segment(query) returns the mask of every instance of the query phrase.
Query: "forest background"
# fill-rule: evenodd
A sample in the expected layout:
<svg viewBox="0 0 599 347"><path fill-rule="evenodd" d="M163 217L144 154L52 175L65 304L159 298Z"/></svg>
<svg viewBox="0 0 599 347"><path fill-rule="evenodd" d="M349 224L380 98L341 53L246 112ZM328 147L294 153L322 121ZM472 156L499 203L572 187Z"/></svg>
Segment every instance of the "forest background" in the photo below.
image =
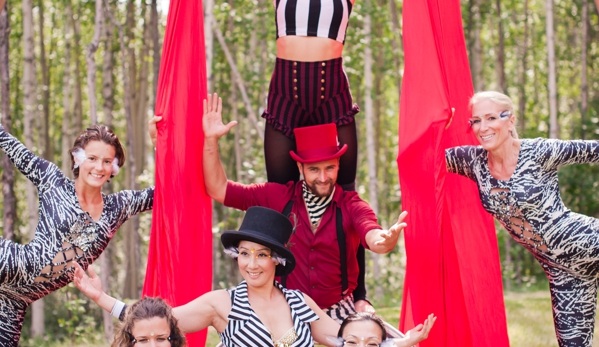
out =
<svg viewBox="0 0 599 347"><path fill-rule="evenodd" d="M124 173L115 178L104 192L149 186L153 181L154 153L147 134L147 122L153 113L162 41L168 8L168 0L57 0L10 0L0 15L0 111L3 125L37 154L58 164L70 176L69 150L77 133L96 121L113 127L127 148L128 158ZM494 89L511 95L517 108L518 128L521 137L539 137L599 139L599 19L596 4L589 0L462 0L462 15L475 91ZM403 67L401 24L402 0L357 0L352 11L343 58L355 101L363 108L357 118L360 151L357 185L360 194L374 207L384 228L396 218L402 203L396 162L398 113ZM262 148L263 123L261 119L275 56L274 9L270 0L205 0L205 29L209 91L217 91L224 99L223 117L241 122L221 143L221 155L229 178L247 183L266 181ZM113 319L82 297L71 284L34 304L29 311L22 336L22 346L44 345L47 341L109 341L113 333ZM140 297L148 248L151 214L147 213L124 224L96 265L108 292L116 296L134 300ZM2 236L24 244L32 237L37 221L37 192L2 154ZM384 256L368 255L367 283L374 306L398 306L401 300L405 263L403 246ZM530 254L517 244L497 225L505 291L524 291L547 287L545 276ZM563 201L573 210L599 218L598 167L594 165L573 165L559 170ZM236 229L243 214L214 204L214 289L235 285L240 277L232 262L222 257L218 240L221 230Z"/></svg>

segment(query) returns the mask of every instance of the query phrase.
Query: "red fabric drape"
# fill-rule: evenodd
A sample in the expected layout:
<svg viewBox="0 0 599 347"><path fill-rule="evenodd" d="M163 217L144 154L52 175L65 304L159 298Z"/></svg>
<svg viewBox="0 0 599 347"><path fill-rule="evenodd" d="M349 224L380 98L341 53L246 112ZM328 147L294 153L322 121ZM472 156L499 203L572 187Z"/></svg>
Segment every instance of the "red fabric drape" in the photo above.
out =
<svg viewBox="0 0 599 347"><path fill-rule="evenodd" d="M445 168L444 149L458 145L477 144L477 140L467 127L467 103L473 92L464 39L459 0L405 0L403 4L403 33L405 56L405 66L400 108L400 138L398 159L399 173L402 192L403 209L409 212L405 237L407 257L407 265L400 328L405 331L422 322L430 312L439 316L429 338L419 346L509 346L496 235L492 219L482 208L476 185L468 179L447 173ZM452 106L456 109L452 124L445 130Z"/></svg>
<svg viewBox="0 0 599 347"><path fill-rule="evenodd" d="M156 149L155 193L148 261L143 296L160 296L174 306L185 304L211 289L212 265L211 200L205 192L202 168L202 155L203 139L201 118L203 113L202 100L206 98L207 90L206 66L202 1L171 0L169 9L165 34L157 95L156 114L164 118L158 125L158 139ZM187 335L191 347L204 346L206 336L204 332Z"/></svg>

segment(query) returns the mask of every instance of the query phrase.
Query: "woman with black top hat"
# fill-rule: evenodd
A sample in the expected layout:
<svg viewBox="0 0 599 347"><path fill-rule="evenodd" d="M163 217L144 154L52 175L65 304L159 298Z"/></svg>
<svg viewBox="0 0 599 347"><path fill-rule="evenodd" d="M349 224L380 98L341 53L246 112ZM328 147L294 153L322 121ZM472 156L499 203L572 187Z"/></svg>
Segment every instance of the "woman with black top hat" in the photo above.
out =
<svg viewBox="0 0 599 347"><path fill-rule="evenodd" d="M173 309L173 315L179 322L179 328L186 333L196 332L212 325L219 333L223 345L228 347L261 346L285 347L292 346L303 347L314 346L314 340L327 346L336 346L338 341L330 337L336 336L340 326L322 311L310 297L297 290L288 290L273 279L277 276L289 274L295 267L295 257L287 247L287 243L293 232L293 226L287 217L273 210L263 207L251 207L247 211L239 231L225 231L220 238L226 253L237 260L240 272L244 279L236 288L227 290L217 290L205 294L187 304ZM122 320L126 317L126 306L103 292L100 279L90 266L90 278L79 266L75 273L74 283L83 293L103 308ZM436 318L431 314L424 322L407 333L406 337L393 339L395 347L411 346L427 338Z"/></svg>
<svg viewBox="0 0 599 347"><path fill-rule="evenodd" d="M183 332L190 333L212 326L217 330L225 346L313 346L315 340L328 346L327 336L336 335L339 325L318 308L312 299L299 291L286 289L273 279L278 276L290 273L295 266L295 258L286 245L293 231L293 227L288 218L273 210L262 207L251 207L247 212L239 231L226 231L220 236L225 252L237 260L239 269L244 279L236 288L227 290L216 290L205 294L185 305L173 308L173 313L179 322L179 326ZM100 306L121 319L126 315L125 305L104 293L98 277L90 267L90 277L78 266L75 275L74 284L86 295Z"/></svg>

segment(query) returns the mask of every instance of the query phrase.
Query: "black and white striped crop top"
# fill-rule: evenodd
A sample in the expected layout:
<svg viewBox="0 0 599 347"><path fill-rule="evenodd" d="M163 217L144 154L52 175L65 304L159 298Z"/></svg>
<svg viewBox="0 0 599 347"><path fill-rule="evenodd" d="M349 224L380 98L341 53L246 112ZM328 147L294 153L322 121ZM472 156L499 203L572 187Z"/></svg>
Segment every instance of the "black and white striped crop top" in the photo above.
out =
<svg viewBox="0 0 599 347"><path fill-rule="evenodd" d="M273 0L275 7L275 18L277 29L277 38L287 36L311 36L328 38L339 42L344 43L348 23L352 8L352 4L351 0Z"/></svg>

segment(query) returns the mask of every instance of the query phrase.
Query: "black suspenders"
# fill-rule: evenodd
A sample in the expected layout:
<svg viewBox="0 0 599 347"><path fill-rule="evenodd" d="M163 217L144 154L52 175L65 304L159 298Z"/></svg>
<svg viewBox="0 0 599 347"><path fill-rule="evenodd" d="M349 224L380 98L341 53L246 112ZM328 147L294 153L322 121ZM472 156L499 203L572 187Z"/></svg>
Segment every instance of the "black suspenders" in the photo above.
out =
<svg viewBox="0 0 599 347"><path fill-rule="evenodd" d="M343 227L343 223L342 212L340 207L336 207L336 231L338 243L340 254L340 265L342 284L341 297L343 298L348 288L347 260L347 254L346 239ZM283 210L282 214L289 217L294 202L293 197L286 205ZM281 284L286 288L286 275L281 276Z"/></svg>

